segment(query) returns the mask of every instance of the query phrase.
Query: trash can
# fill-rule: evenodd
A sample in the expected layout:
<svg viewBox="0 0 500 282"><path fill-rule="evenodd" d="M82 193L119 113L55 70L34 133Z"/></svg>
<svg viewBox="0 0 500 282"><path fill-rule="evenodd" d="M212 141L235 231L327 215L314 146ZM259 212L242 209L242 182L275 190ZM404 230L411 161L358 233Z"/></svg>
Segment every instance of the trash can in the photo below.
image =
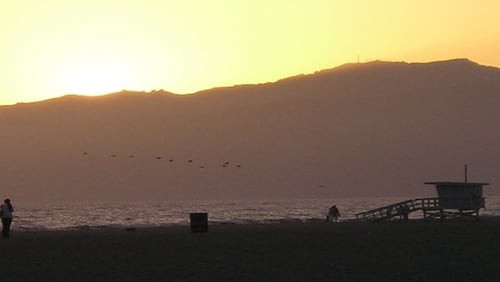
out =
<svg viewBox="0 0 500 282"><path fill-rule="evenodd" d="M190 213L190 222L191 232L208 232L208 214L206 213Z"/></svg>

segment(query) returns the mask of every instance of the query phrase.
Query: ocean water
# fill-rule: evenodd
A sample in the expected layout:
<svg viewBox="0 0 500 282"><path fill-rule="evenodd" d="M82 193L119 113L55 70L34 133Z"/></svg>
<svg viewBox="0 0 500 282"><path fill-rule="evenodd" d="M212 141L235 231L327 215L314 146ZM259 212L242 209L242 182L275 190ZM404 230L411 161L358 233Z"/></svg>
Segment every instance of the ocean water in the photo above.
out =
<svg viewBox="0 0 500 282"><path fill-rule="evenodd" d="M15 217L12 228L18 231L63 230L138 227L156 227L182 225L189 226L189 213L196 212L208 212L209 224L237 224L260 223L305 222L324 220L329 207L334 203L340 210L341 214L340 221L351 220L355 218L355 214L408 199L410 198L354 198L352 199L306 199L235 201L152 202L82 204L35 206L15 206ZM500 216L500 196L491 196L486 198L486 208L480 211L481 215Z"/></svg>

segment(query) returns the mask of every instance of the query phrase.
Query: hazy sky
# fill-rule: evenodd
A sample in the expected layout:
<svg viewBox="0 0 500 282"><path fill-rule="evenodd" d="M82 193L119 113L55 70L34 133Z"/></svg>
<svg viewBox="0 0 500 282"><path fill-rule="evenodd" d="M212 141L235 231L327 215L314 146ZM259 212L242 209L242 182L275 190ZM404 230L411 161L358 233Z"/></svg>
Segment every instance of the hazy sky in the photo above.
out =
<svg viewBox="0 0 500 282"><path fill-rule="evenodd" d="M89 94L102 94L124 89L141 90L163 89L179 93L188 93L216 86L265 82L301 73L308 73L349 62L381 60L422 62L460 57L466 57L482 64L500 66L500 1L432 0L409 1L403 0L356 1L272 0L184 0L180 1L160 0L1 0L0 5L0 34L1 38L0 67L0 105L45 99L70 93Z"/></svg>

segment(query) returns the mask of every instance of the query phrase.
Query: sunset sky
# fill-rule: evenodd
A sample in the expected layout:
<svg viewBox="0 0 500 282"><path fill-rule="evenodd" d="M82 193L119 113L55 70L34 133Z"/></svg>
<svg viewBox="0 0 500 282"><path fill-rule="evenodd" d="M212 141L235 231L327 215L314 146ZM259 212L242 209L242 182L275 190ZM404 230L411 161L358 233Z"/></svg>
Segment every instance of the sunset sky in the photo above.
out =
<svg viewBox="0 0 500 282"><path fill-rule="evenodd" d="M432 0L413 1L391 0L382 1L256 0L251 1L235 0L186 1L152 0L17 0L0 2L0 33L2 45L0 55L0 104L35 101L72 93L94 95L107 93L124 89L143 90L163 89L177 93L189 93L216 86L266 82L301 73L308 73L350 62L380 60L420 62L465 57L485 65L500 66L500 1Z"/></svg>

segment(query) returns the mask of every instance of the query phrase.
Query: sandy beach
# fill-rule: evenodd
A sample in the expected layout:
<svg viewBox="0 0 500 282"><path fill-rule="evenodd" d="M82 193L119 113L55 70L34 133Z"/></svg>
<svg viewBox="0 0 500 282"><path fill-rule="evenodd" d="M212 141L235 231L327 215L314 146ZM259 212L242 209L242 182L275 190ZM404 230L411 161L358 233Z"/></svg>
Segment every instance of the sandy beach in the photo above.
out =
<svg viewBox="0 0 500 282"><path fill-rule="evenodd" d="M13 232L10 239L0 240L0 276L2 282L9 281L500 281L500 219L483 218L478 222L441 222L336 223L313 222L305 223L245 225L210 225L208 233L191 233L188 227L138 229L134 232L119 229L41 232Z"/></svg>

